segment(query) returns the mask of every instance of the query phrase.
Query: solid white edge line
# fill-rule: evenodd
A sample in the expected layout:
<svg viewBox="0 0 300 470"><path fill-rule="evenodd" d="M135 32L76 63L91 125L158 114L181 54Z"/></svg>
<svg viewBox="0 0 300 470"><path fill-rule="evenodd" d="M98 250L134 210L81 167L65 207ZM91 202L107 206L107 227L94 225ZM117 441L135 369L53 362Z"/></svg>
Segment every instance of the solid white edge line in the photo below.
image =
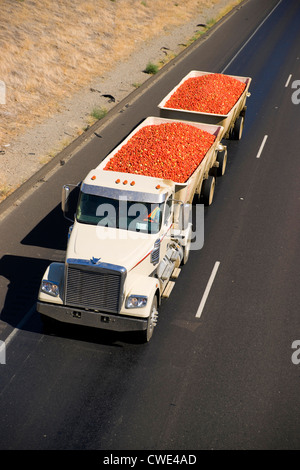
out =
<svg viewBox="0 0 300 470"><path fill-rule="evenodd" d="M260 158L262 152L265 145L266 141L268 137L268 135L265 135L262 142L258 152L256 156L257 159Z"/></svg>
<svg viewBox="0 0 300 470"><path fill-rule="evenodd" d="M285 85L285 87L288 87L290 81L292 76L292 74L290 74Z"/></svg>
<svg viewBox="0 0 300 470"><path fill-rule="evenodd" d="M282 0L279 0L279 1L267 16L260 24L255 30L252 34L244 44L238 51L230 61L221 72L222 73L226 72L225 71L237 57L240 53L246 46L254 36L261 27L265 22L271 15L277 7L278 7Z"/></svg>
<svg viewBox="0 0 300 470"><path fill-rule="evenodd" d="M196 314L196 318L200 318L201 316L206 302L211 288L218 270L220 263L218 260L215 264L208 282L202 298Z"/></svg>

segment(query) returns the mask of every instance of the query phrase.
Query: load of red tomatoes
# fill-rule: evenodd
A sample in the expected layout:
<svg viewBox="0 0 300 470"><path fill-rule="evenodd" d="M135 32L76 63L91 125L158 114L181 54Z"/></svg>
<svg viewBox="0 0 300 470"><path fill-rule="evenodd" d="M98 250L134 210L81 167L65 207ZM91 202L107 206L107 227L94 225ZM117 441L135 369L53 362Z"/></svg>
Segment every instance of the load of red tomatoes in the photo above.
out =
<svg viewBox="0 0 300 470"><path fill-rule="evenodd" d="M225 115L229 112L238 100L246 87L246 84L230 76L216 73L211 74L206 74L196 77L186 79L165 103L164 107L168 108L181 109L192 111Z"/></svg>
<svg viewBox="0 0 300 470"><path fill-rule="evenodd" d="M181 122L169 122L160 124L147 125L136 132L117 152L109 161L103 169L106 170L135 174L167 179L180 183L185 183L198 166L215 140L215 135L200 129L195 126Z"/></svg>

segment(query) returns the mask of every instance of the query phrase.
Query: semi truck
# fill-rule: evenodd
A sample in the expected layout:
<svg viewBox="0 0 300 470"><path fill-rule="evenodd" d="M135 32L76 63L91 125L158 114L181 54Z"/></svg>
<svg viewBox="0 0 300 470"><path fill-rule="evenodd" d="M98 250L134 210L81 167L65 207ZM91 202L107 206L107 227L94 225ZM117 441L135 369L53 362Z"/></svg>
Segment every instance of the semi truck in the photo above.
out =
<svg viewBox="0 0 300 470"><path fill-rule="evenodd" d="M176 120L162 117L148 117L139 125L77 185L79 192L77 208L70 227L64 263L53 262L47 267L41 282L37 303L37 309L43 320L76 324L108 330L137 332L146 343L150 340L158 319L158 311L163 298L168 298L184 264L188 261L192 240L192 228L191 211L193 200L200 201L209 206L213 200L215 177L214 170L218 169L227 148L220 142L225 130L221 125ZM176 177L168 178L155 174L149 175L141 174L135 169L131 171L110 170L106 167L144 130L149 127L158 129L172 123L182 123L191 130L202 131L213 137L207 152L186 181L176 181ZM72 185L64 185L62 193L62 210L67 217ZM172 156L165 152L162 157L166 164Z"/></svg>

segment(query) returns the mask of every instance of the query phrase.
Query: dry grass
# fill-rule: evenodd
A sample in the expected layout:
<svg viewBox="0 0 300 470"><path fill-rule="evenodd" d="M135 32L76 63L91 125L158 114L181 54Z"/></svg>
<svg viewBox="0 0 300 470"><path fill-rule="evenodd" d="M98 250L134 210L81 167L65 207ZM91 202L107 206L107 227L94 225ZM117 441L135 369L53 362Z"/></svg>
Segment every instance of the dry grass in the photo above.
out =
<svg viewBox="0 0 300 470"><path fill-rule="evenodd" d="M32 126L57 111L64 98L69 96L91 81L95 77L101 75L110 68L111 64L130 55L139 43L164 31L168 28L186 22L196 13L201 13L201 8L214 4L219 0L187 0L183 1L165 0L65 0L61 2L53 0L34 1L26 0L2 0L0 22L0 79L6 83L7 91L6 105L0 107L0 146L18 134L26 127Z"/></svg>

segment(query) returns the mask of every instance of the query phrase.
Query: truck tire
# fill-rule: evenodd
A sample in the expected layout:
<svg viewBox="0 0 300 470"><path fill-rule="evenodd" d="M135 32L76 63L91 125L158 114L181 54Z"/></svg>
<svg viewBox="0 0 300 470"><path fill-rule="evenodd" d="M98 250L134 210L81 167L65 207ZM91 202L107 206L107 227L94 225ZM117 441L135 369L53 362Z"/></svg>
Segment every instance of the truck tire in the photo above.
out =
<svg viewBox="0 0 300 470"><path fill-rule="evenodd" d="M215 187L215 177L210 175L209 175L207 179L203 181L201 192L201 195L203 199L204 205L207 206L211 205L213 199Z"/></svg>
<svg viewBox="0 0 300 470"><path fill-rule="evenodd" d="M243 115L239 115L234 124L231 135L231 139L235 140L239 140L241 139L244 125L244 117Z"/></svg>
<svg viewBox="0 0 300 470"><path fill-rule="evenodd" d="M157 299L156 295L155 295L152 302L150 313L148 320L147 329L143 331L142 332L142 338L143 342L149 342L152 337L157 321L158 314L157 305Z"/></svg>
<svg viewBox="0 0 300 470"><path fill-rule="evenodd" d="M218 152L217 160L219 164L219 166L217 169L217 176L223 176L225 172L227 163L227 148L224 148L224 150Z"/></svg>

